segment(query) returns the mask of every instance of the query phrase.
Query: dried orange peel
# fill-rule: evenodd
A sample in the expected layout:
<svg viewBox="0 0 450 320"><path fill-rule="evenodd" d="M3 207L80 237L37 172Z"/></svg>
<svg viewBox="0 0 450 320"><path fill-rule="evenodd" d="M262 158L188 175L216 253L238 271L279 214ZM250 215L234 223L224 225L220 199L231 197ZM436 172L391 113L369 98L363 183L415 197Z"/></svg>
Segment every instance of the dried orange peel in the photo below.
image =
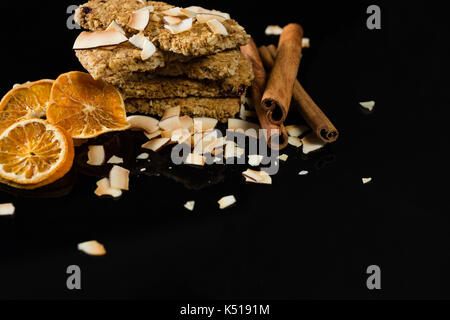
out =
<svg viewBox="0 0 450 320"><path fill-rule="evenodd" d="M100 80L94 80L89 74L81 72L75 71L60 75L55 81L51 91L50 103L46 113L48 122L62 127L67 130L72 137L76 139L84 139L93 138L105 133L115 131L121 131L129 129L129 125L126 118L126 112L123 99L119 91L114 87Z"/></svg>
<svg viewBox="0 0 450 320"><path fill-rule="evenodd" d="M9 127L0 134L0 177L2 182L6 181L8 185L25 189L35 189L52 183L63 177L72 167L74 156L74 148L72 138L63 128L50 124L44 120L38 119L25 119L17 122Z"/></svg>
<svg viewBox="0 0 450 320"><path fill-rule="evenodd" d="M54 81L45 79L33 82L30 82L17 86L11 90L4 96L0 102L0 132L1 132L17 121L25 119L37 118L41 118L45 116L49 101L52 86Z"/></svg>

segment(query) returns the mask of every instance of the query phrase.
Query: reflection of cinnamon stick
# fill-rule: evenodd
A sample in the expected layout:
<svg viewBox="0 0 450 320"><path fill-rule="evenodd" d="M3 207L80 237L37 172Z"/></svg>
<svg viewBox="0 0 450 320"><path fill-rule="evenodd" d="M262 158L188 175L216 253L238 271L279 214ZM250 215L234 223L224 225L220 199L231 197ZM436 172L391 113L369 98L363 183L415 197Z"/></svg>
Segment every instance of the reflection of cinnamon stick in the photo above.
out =
<svg viewBox="0 0 450 320"><path fill-rule="evenodd" d="M316 104L300 84L297 79L294 84L293 95L293 103L307 123L316 134L320 138L325 142L330 143L336 141L339 135L338 131L328 118ZM274 62L274 58L276 55L277 50L275 46L271 45L267 47L260 47L260 53L265 66L269 71L273 66Z"/></svg>
<svg viewBox="0 0 450 320"><path fill-rule="evenodd" d="M263 95L262 104L264 108L268 111L268 117L271 122L275 124L280 124L284 122L288 114L291 101L294 83L297 77L302 49L303 28L297 24L289 24L283 28L283 31L280 37L277 53L272 71L268 80L266 89Z"/></svg>
<svg viewBox="0 0 450 320"><path fill-rule="evenodd" d="M282 149L286 147L288 143L288 137L284 125L278 126L273 124L268 120L266 111L261 107L261 99L266 83L266 73L257 48L252 38L250 43L245 46L241 47L241 51L248 60L252 62L255 78L251 87L252 99L254 102L254 106L262 129L267 130L267 135L266 137L268 145L272 148ZM271 142L274 135L279 135L279 144L274 146Z"/></svg>

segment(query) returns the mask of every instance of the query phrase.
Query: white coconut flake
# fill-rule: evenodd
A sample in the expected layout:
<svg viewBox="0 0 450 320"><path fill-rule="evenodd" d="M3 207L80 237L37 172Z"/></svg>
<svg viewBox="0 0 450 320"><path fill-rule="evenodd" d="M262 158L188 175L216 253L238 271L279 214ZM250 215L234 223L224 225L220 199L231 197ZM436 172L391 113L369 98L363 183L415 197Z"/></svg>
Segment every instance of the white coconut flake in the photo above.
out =
<svg viewBox="0 0 450 320"><path fill-rule="evenodd" d="M195 203L195 201L188 201L184 206L187 210L192 211L194 211Z"/></svg>
<svg viewBox="0 0 450 320"><path fill-rule="evenodd" d="M218 20L217 19L213 19L206 22L211 31L215 34L217 34L227 36L229 35L227 30L225 26Z"/></svg>
<svg viewBox="0 0 450 320"><path fill-rule="evenodd" d="M138 33L129 38L129 42L138 48L142 50L144 47L144 43L146 39L148 39L145 35L141 33Z"/></svg>
<svg viewBox="0 0 450 320"><path fill-rule="evenodd" d="M169 30L172 34L176 34L184 32L189 30L192 28L193 20L192 18L191 18L183 20L183 21L177 25L172 25L174 26L168 25L164 25L165 28Z"/></svg>
<svg viewBox="0 0 450 320"><path fill-rule="evenodd" d="M249 159L248 161L249 165L255 167L259 166L264 158L264 156L260 155L249 155L248 158Z"/></svg>
<svg viewBox="0 0 450 320"><path fill-rule="evenodd" d="M157 138L159 139L155 139L148 142L143 145L142 144L142 148L151 150L155 152L159 151L161 149L165 146L170 142L170 138Z"/></svg>
<svg viewBox="0 0 450 320"><path fill-rule="evenodd" d="M231 206L237 202L236 198L232 195L224 197L218 201L218 203L220 207L221 210L225 209Z"/></svg>
<svg viewBox="0 0 450 320"><path fill-rule="evenodd" d="M110 182L108 178L104 178L97 182L97 188L94 192L96 195L100 197L105 196L111 196L115 198L122 196L122 191L118 189L111 188Z"/></svg>
<svg viewBox="0 0 450 320"><path fill-rule="evenodd" d="M0 216L10 216L14 215L15 211L15 208L13 204L11 203L6 203L4 204L0 204Z"/></svg>
<svg viewBox="0 0 450 320"><path fill-rule="evenodd" d="M254 183L259 184L272 184L272 179L268 173L264 171L256 171L249 169L242 173L242 175L246 178L246 182Z"/></svg>
<svg viewBox="0 0 450 320"><path fill-rule="evenodd" d="M112 156L108 161L107 163L110 164L123 164L124 162L125 161L121 158L116 156Z"/></svg>
<svg viewBox="0 0 450 320"><path fill-rule="evenodd" d="M303 146L303 150L302 150L304 154L308 154L312 152L316 151L322 148L327 144L315 135L317 134L312 133L303 138L302 140Z"/></svg>
<svg viewBox="0 0 450 320"><path fill-rule="evenodd" d="M303 171L299 172L299 175L304 176L309 174L309 172L305 170L301 170Z"/></svg>
<svg viewBox="0 0 450 320"><path fill-rule="evenodd" d="M360 105L364 108L370 111L374 111L373 110L375 106L375 101L368 101L366 102L360 102Z"/></svg>
<svg viewBox="0 0 450 320"><path fill-rule="evenodd" d="M196 13L192 11L183 8L177 7L163 11L162 14L163 14L167 16L179 17L183 17L194 18L196 15Z"/></svg>
<svg viewBox="0 0 450 320"><path fill-rule="evenodd" d="M149 154L147 153L141 153L141 154L137 156L137 160L145 160L149 159Z"/></svg>
<svg viewBox="0 0 450 320"><path fill-rule="evenodd" d="M266 27L265 32L266 35L273 35L278 36L282 34L283 29L278 25L270 25Z"/></svg>
<svg viewBox="0 0 450 320"><path fill-rule="evenodd" d="M305 38L302 39L302 47L305 48L310 48L310 39L305 37Z"/></svg>
<svg viewBox="0 0 450 320"><path fill-rule="evenodd" d="M110 172L109 177L110 184L113 189L125 190L129 190L129 177L130 171L119 166L115 165L114 165Z"/></svg>
<svg viewBox="0 0 450 320"><path fill-rule="evenodd" d="M156 52L156 48L154 44L146 37L144 40L143 47L141 54L141 59L145 61L146 60L153 56Z"/></svg>
<svg viewBox="0 0 450 320"><path fill-rule="evenodd" d="M185 162L185 164L192 165L200 166L204 166L206 161L206 158L203 156L198 154L192 153L190 153L186 159Z"/></svg>
<svg viewBox="0 0 450 320"><path fill-rule="evenodd" d="M146 116L134 115L136 116L131 116L127 117L127 120L130 125L131 130L142 130L150 134L155 132L159 130L159 122L157 119L150 117Z"/></svg>
<svg viewBox="0 0 450 320"><path fill-rule="evenodd" d="M244 104L241 104L239 116L241 119L245 121L247 117L247 115L246 111L245 106Z"/></svg>
<svg viewBox="0 0 450 320"><path fill-rule="evenodd" d="M204 132L207 131L212 130L217 126L218 120L213 118L208 118L205 117L201 118L195 118L193 119L193 123L194 133Z"/></svg>
<svg viewBox="0 0 450 320"><path fill-rule="evenodd" d="M85 242L78 244L78 250L83 252L88 255L93 256L102 256L106 255L106 251L103 245L97 241L94 240L92 241Z"/></svg>
<svg viewBox="0 0 450 320"><path fill-rule="evenodd" d="M287 154L283 154L279 156L278 155L278 159L285 162L286 161L288 160L288 156Z"/></svg>
<svg viewBox="0 0 450 320"><path fill-rule="evenodd" d="M147 26L149 22L150 18L150 12L147 8L143 8L136 11L135 11L131 14L130 19L128 23L128 26L136 30L143 31Z"/></svg>
<svg viewBox="0 0 450 320"><path fill-rule="evenodd" d="M373 180L370 176L369 178L362 178L362 180L363 184L367 184L371 182Z"/></svg>
<svg viewBox="0 0 450 320"><path fill-rule="evenodd" d="M145 136L150 140L152 140L160 136L161 136L162 132L161 130L158 130L153 133L149 134L145 132Z"/></svg>
<svg viewBox="0 0 450 320"><path fill-rule="evenodd" d="M308 131L309 131L309 128L305 126L301 125L288 125L287 127L286 125L286 130L289 136L294 137L299 137Z"/></svg>
<svg viewBox="0 0 450 320"><path fill-rule="evenodd" d="M293 146L297 148L301 147L302 145L302 140L297 137L295 137L289 136L288 139L288 143Z"/></svg>
<svg viewBox="0 0 450 320"><path fill-rule="evenodd" d="M93 166L101 166L104 164L105 160L105 151L103 145L91 145L93 146L88 146L89 151L88 152L88 159L87 164Z"/></svg>
<svg viewBox="0 0 450 320"><path fill-rule="evenodd" d="M128 39L125 35L118 31L114 29L99 31L90 32L84 31L80 33L75 42L73 48L74 50L87 49L95 48L105 46L110 46L117 45L126 41L128 41Z"/></svg>
<svg viewBox="0 0 450 320"><path fill-rule="evenodd" d="M163 17L164 22L168 25L177 25L182 22L182 19L178 18L179 17L170 16L167 16Z"/></svg>
<svg viewBox="0 0 450 320"><path fill-rule="evenodd" d="M108 26L106 30L115 30L123 34L124 36L125 34L125 32L122 27L119 26L116 22L117 21L112 21L110 25Z"/></svg>

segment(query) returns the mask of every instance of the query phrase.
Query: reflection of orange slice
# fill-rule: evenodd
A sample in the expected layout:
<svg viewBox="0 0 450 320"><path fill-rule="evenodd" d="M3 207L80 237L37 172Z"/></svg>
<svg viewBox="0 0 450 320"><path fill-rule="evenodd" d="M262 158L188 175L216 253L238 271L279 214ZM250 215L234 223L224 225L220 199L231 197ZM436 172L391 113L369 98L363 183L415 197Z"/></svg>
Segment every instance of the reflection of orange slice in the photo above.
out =
<svg viewBox="0 0 450 320"><path fill-rule="evenodd" d="M63 127L71 134L73 138L79 139L92 138L107 132L116 131L120 131L128 129L129 125L126 119L126 113L122 96L118 90L112 86L102 81L94 80L89 74L75 71L61 75L55 82L51 92L50 105L47 109L47 118L50 123Z"/></svg>
<svg viewBox="0 0 450 320"><path fill-rule="evenodd" d="M72 139L66 131L60 127L49 124L45 121L40 119L29 119L27 120L22 120L10 126L0 134L0 177L14 184L26 185L32 187L40 187L51 183L63 177L70 169L72 165L74 156L74 149Z"/></svg>
<svg viewBox="0 0 450 320"><path fill-rule="evenodd" d="M18 120L44 117L46 113L46 109L49 101L51 89L53 84L53 80L41 80L39 81L26 83L18 86L8 92L3 98L0 103L0 132L1 132Z"/></svg>

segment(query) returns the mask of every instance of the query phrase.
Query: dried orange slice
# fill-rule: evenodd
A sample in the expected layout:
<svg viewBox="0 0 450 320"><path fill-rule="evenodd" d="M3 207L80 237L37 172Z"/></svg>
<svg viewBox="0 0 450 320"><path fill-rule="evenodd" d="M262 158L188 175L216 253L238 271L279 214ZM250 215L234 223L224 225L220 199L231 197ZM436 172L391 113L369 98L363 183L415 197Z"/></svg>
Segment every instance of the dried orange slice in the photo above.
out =
<svg viewBox="0 0 450 320"><path fill-rule="evenodd" d="M18 86L9 91L0 102L0 132L1 132L15 122L22 119L41 118L46 115L46 110L50 98L50 94L53 83L53 80L41 80L34 82L29 82Z"/></svg>
<svg viewBox="0 0 450 320"><path fill-rule="evenodd" d="M63 127L70 133L73 138L80 139L92 138L107 132L125 130L129 128L123 99L119 91L114 87L100 80L94 80L89 74L75 71L60 75L54 83L51 93L50 104L47 110L47 120L51 123Z"/></svg>
<svg viewBox="0 0 450 320"><path fill-rule="evenodd" d="M31 185L38 187L49 184L61 178L69 171L72 166L74 155L74 150L72 138L63 128L50 124L43 120L39 119L22 120L10 126L0 134L0 178L4 179L14 184L27 185Z"/></svg>

